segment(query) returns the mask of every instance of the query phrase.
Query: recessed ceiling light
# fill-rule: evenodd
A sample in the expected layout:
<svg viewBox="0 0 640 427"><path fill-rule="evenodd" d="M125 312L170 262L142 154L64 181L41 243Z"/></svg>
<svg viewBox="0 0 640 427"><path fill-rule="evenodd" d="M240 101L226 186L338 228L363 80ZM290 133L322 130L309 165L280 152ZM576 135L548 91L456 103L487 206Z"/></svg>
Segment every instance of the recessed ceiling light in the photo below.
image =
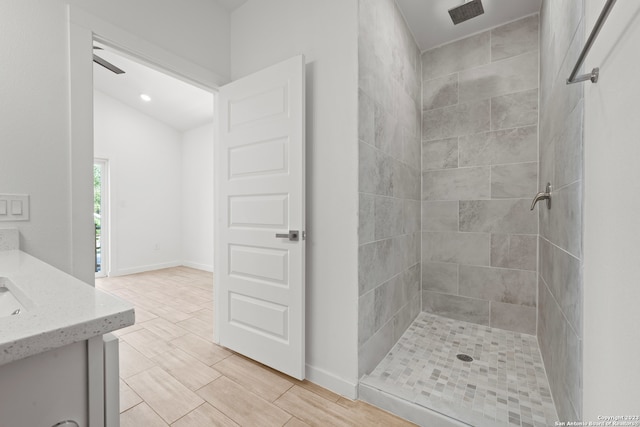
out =
<svg viewBox="0 0 640 427"><path fill-rule="evenodd" d="M151 97L149 95L145 94L141 94L140 97L143 101L147 102L151 101Z"/></svg>

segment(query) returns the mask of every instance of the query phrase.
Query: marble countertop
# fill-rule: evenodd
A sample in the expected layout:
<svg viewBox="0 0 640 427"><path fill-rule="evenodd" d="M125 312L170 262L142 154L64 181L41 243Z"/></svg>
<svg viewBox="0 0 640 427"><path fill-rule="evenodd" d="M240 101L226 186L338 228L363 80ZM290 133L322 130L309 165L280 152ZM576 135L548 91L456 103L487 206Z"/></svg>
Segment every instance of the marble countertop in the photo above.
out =
<svg viewBox="0 0 640 427"><path fill-rule="evenodd" d="M105 293L19 250L0 251L0 277L7 277L14 285L14 294L27 309L17 315L0 317L0 365L57 348L132 325L134 321L134 310L132 305L114 296Z"/></svg>

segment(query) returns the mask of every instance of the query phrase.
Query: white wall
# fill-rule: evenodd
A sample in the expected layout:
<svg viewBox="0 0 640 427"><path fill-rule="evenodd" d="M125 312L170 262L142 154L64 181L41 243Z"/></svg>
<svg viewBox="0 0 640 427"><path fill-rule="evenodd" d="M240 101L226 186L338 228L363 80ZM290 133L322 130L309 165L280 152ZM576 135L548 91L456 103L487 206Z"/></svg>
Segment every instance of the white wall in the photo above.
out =
<svg viewBox="0 0 640 427"><path fill-rule="evenodd" d="M213 193L214 189L213 152L214 128L213 124L208 124L186 132L182 136L182 253L183 265L213 272L214 249L213 238L213 222L214 208Z"/></svg>
<svg viewBox="0 0 640 427"><path fill-rule="evenodd" d="M21 235L21 249L67 272L71 269L69 169L69 155L67 63L67 31L65 10L61 2L44 0L39 1L9 0L0 2L0 68L2 72L0 83L0 193L25 193L31 196L31 221L1 224L19 228Z"/></svg>
<svg viewBox="0 0 640 427"><path fill-rule="evenodd" d="M98 91L94 91L94 135L95 157L109 159L111 198L111 259L110 274L114 276L180 265L182 257L182 136L180 132Z"/></svg>
<svg viewBox="0 0 640 427"><path fill-rule="evenodd" d="M214 0L108 0L68 0L65 2L79 7L93 15L114 24L131 33L144 35L146 40L207 69L212 70L223 77L229 77L229 13Z"/></svg>
<svg viewBox="0 0 640 427"><path fill-rule="evenodd" d="M357 0L251 0L231 15L231 78L236 79L301 53L307 57L307 95L306 133L307 155L306 173L307 217L306 340L307 378L340 393L354 396L357 379L357 175L358 170L357 127Z"/></svg>
<svg viewBox="0 0 640 427"><path fill-rule="evenodd" d="M0 83L0 191L11 193L27 193L31 195L31 221L2 224L19 227L22 247L27 252L67 272L72 272L71 221L71 193L69 117L69 46L66 2L62 0L1 0L0 5L0 68L3 74ZM158 1L110 2L80 0L73 2L93 13L101 13L104 19L123 27L138 37L151 41L160 47L205 66L213 72L223 75L229 75L228 26L228 14L206 0L192 0L176 2L163 1L163 7L157 7ZM92 230L87 227L85 240L91 241ZM91 183L87 182L86 191L90 191ZM87 216L92 208L87 205Z"/></svg>
<svg viewBox="0 0 640 427"><path fill-rule="evenodd" d="M600 79L597 84L585 83L585 149L584 324L584 420L595 420L598 415L638 415L640 396L640 366L634 358L640 353L639 327L640 323L640 222L638 214L640 210L640 169L637 164L640 157L640 109L638 99L640 92L640 82L637 71L640 67L638 48L640 44L640 2L622 2L616 3L586 62L585 69L600 66ZM586 0L586 31L590 31L606 0Z"/></svg>

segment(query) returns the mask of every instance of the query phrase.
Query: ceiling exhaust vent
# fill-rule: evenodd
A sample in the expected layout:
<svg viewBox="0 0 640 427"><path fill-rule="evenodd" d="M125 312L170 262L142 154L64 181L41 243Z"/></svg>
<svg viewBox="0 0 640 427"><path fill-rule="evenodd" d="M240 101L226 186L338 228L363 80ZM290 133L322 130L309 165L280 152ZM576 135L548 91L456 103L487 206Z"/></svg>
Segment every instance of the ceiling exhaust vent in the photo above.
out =
<svg viewBox="0 0 640 427"><path fill-rule="evenodd" d="M484 9L481 0L471 0L460 6L448 10L448 11L454 24L455 25L473 18L478 16L484 14Z"/></svg>

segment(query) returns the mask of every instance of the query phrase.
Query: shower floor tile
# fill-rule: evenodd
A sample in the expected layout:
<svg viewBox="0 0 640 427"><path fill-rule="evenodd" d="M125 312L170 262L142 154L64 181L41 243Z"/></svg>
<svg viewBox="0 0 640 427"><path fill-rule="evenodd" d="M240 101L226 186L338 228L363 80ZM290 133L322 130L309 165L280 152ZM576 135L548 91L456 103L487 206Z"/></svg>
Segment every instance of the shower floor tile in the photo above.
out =
<svg viewBox="0 0 640 427"><path fill-rule="evenodd" d="M360 383L474 426L488 426L503 425L529 427L553 425L557 418L536 337L532 336L451 319L421 312L393 348L370 375L364 377ZM473 357L473 362L464 362L457 358L458 353Z"/></svg>

